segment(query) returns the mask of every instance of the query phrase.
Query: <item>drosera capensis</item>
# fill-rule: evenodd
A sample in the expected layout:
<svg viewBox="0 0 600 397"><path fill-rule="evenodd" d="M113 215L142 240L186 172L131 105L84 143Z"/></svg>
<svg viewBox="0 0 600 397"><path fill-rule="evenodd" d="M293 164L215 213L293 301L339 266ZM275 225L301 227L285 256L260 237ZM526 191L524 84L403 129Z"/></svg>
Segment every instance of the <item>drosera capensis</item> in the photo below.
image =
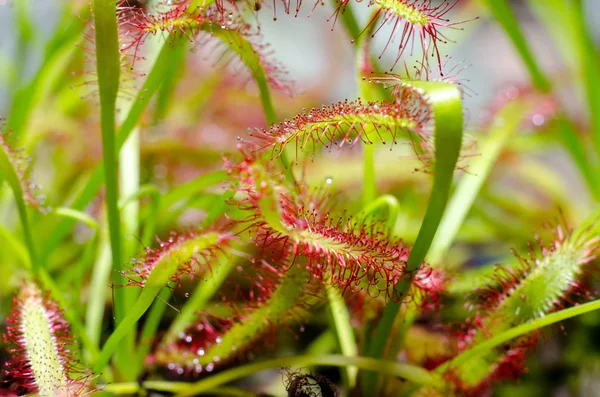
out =
<svg viewBox="0 0 600 397"><path fill-rule="evenodd" d="M592 95L572 100L568 93L594 92L597 45L587 35L581 3L554 1L534 8L534 17L558 39L569 38L564 70L548 75L530 48L539 35L522 35L538 25L506 0L372 0L366 1L92 0L90 4L54 1L42 24L37 19L38 4L22 1L0 6L0 14L10 13L12 34L3 38L14 52L0 58L0 104L8 98L9 108L0 140L0 210L0 312L1 354L0 395L84 395L171 394L336 396L511 395L538 389L543 396L585 388L591 373L580 369L585 357L598 356L594 297L598 259L597 174L596 115L580 110L585 99L590 110L598 107ZM498 21L532 78L515 89L492 74L508 63L487 32ZM290 78L283 66L308 74L291 97ZM464 55L475 47L476 57L455 64L454 40ZM48 203L38 204L31 176L44 187ZM563 335L542 327L565 320ZM559 213L562 221L549 232L542 227ZM490 99L475 92L489 88L503 95ZM321 29L302 30L304 17ZM82 95L80 84L98 95ZM538 340L552 347L539 352Z"/></svg>

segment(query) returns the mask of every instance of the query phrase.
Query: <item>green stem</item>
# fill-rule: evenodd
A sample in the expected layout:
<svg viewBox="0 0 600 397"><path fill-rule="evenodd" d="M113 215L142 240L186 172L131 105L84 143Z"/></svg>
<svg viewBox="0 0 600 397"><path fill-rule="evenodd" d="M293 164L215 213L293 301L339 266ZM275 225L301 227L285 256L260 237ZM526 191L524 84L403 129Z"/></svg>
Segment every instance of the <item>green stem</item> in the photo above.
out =
<svg viewBox="0 0 600 397"><path fill-rule="evenodd" d="M352 4L348 3L345 8L344 11L340 14L340 18L348 34L353 40L357 40L360 34L360 28L358 24L352 8ZM335 1L333 6L336 6Z"/></svg>
<svg viewBox="0 0 600 397"><path fill-rule="evenodd" d="M353 330L350 323L350 316L344 300L339 291L327 282L326 288L329 304L329 309L333 320L334 326L341 352L346 357L354 357L358 355L358 350ZM347 389L352 390L356 384L357 368L354 366L348 366L343 369L347 384Z"/></svg>
<svg viewBox="0 0 600 397"><path fill-rule="evenodd" d="M135 382L130 382L110 384L106 385L103 390L117 395L134 394L138 393L142 386L146 391L150 390L162 392L168 392L172 393L184 390L190 385L188 383L167 381L146 381L140 387L140 384ZM216 395L226 397L256 397L258 394L233 387L218 387L199 394L205 394Z"/></svg>
<svg viewBox="0 0 600 397"><path fill-rule="evenodd" d="M101 125L106 196L106 202L113 268L115 270L113 279L116 284L121 284L122 277L116 272L121 269L123 262L121 247L121 236L120 215L118 205L117 152L115 143L116 121L116 103L119 86L120 66L120 60L116 5L113 0L94 0L93 9L95 22L96 60L101 112ZM123 291L117 290L115 294L116 321L120 322L125 315Z"/></svg>
<svg viewBox="0 0 600 397"><path fill-rule="evenodd" d="M347 4L342 19L349 33L355 39L355 66L357 70L358 82L358 96L367 102L381 100L385 98L381 91L382 85L372 83L368 80L363 80L370 78L369 74L378 69L374 61L370 56L370 38L373 27L377 24L372 24L368 31L364 32L359 38L358 25L352 13L351 5ZM362 206L365 207L371 203L375 198L377 194L377 189L374 158L375 147L372 143L368 142L363 147L363 189Z"/></svg>
<svg viewBox="0 0 600 397"><path fill-rule="evenodd" d="M278 120L275 111L272 101L268 83L264 74L264 70L261 69L262 75L256 76L255 74L255 79L259 88L261 104L262 104L265 117L268 125L276 124Z"/></svg>
<svg viewBox="0 0 600 397"><path fill-rule="evenodd" d="M135 256L138 247L139 223L139 198L128 198L140 191L140 133L139 128L135 128L127 139L119 153L119 165L118 169L119 185L119 196L127 201L118 207L122 214L123 250L122 255L124 260ZM117 352L115 361L123 380L134 380L137 374L135 355L135 333L130 333L123 341L121 348ZM124 288L122 292L121 310L124 311L135 303L139 290L132 288ZM121 112L125 112L130 105L124 101L119 99L118 104Z"/></svg>
<svg viewBox="0 0 600 397"><path fill-rule="evenodd" d="M401 378L419 384L439 387L444 384L439 378L422 368L393 361L386 361L363 357L348 357L337 355L326 355L314 356L297 356L283 357L267 361L257 362L233 368L219 373L188 386L175 397L186 397L210 390L216 387L251 375L258 372L273 368L287 367L320 366L330 366L341 367L354 366L364 370L374 371ZM373 392L366 395L374 395Z"/></svg>
<svg viewBox="0 0 600 397"><path fill-rule="evenodd" d="M574 317L600 309L600 300L597 300L559 311L518 326L493 336L485 341L462 353L450 361L437 368L435 372L442 373L451 368L456 367L508 341L536 330L543 327Z"/></svg>

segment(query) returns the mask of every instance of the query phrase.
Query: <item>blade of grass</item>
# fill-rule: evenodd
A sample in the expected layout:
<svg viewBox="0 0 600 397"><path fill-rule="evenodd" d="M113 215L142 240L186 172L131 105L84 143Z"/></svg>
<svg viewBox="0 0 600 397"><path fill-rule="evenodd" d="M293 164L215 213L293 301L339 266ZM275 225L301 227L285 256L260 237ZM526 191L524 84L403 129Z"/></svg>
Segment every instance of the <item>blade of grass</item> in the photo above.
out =
<svg viewBox="0 0 600 397"><path fill-rule="evenodd" d="M155 185L147 184L140 187L139 190L119 202L119 207L124 208L128 202L136 200L146 196L150 196L151 200L145 213L140 214L140 219L145 223L141 240L142 246L146 247L150 246L152 237L154 237L155 233L157 218L159 211L161 200L161 192Z"/></svg>
<svg viewBox="0 0 600 397"><path fill-rule="evenodd" d="M600 199L600 175L595 171L587 153L586 144L580 136L574 123L564 116L560 116L555 122L557 136L559 141L565 148L578 168L591 193L596 199Z"/></svg>
<svg viewBox="0 0 600 397"><path fill-rule="evenodd" d="M111 357L123 339L129 333L134 329L137 322L152 304L155 298L164 287L163 285L149 285L144 287L140 295L132 307L128 308L127 314L119 324L103 346L100 353L93 362L92 366L92 370L97 373L101 372L108 363Z"/></svg>
<svg viewBox="0 0 600 397"><path fill-rule="evenodd" d="M99 230L99 226L95 219L89 215L83 212L74 210L70 208L59 207L53 212L57 215L62 217L66 217L82 223L93 229L96 234Z"/></svg>
<svg viewBox="0 0 600 397"><path fill-rule="evenodd" d="M17 40L15 62L16 60L16 78L13 83L15 87L18 87L22 81L28 60L29 51L32 47L33 41L35 34L35 30L31 22L31 6L29 0L21 0L15 4L15 12L17 32Z"/></svg>
<svg viewBox="0 0 600 397"><path fill-rule="evenodd" d="M227 173L222 170L204 174L190 181L175 187L165 193L161 201L160 209L159 213L164 213L180 201L193 197L208 187L216 185L226 180L227 178Z"/></svg>
<svg viewBox="0 0 600 397"><path fill-rule="evenodd" d="M170 64L169 69L166 73L164 82L161 85L156 95L156 101L154 111L152 118L152 124L156 125L166 117L169 107L174 100L174 96L173 94L180 77L184 75L185 63L187 46L185 42L183 42L174 48L175 50L173 54L174 58Z"/></svg>
<svg viewBox="0 0 600 397"><path fill-rule="evenodd" d="M119 87L120 59L116 3L111 0L94 0L93 4L95 40L96 64L100 102L100 120L102 140L106 203L110 242L113 273L113 282L118 285L122 283L122 278L118 272L122 267L124 261L122 249L120 212L118 206L118 182L117 149L115 143L116 121L116 105ZM122 291L115 291L115 315L117 323L121 322L125 315L126 307Z"/></svg>

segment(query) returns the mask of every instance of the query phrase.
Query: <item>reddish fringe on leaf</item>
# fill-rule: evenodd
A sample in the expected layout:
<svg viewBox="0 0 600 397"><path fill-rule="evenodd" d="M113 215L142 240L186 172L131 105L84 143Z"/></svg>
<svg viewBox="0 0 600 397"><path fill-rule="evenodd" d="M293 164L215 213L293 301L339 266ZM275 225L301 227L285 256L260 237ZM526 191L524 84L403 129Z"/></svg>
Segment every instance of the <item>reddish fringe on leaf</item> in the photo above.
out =
<svg viewBox="0 0 600 397"><path fill-rule="evenodd" d="M231 177L240 183L234 188L244 196L236 204L250 214L239 222L246 225L245 229L259 248L261 256L282 263L298 264L306 269L314 279L330 283L345 292L356 292L364 290L372 297L384 296L388 300L396 301L407 297L395 296L394 287L399 281L408 277L406 264L411 249L400 240L392 238L385 227L376 222L371 224L358 222L347 216L333 217L330 212L333 203L328 200L328 195L321 191L313 193L304 190L301 184L275 188L277 183L284 183L276 173L267 169L258 158L247 157L243 162L236 163L226 160L226 165ZM283 225L289 232L285 233L272 229L262 215L259 203L265 194L275 194ZM417 290L422 288L428 296L443 288L437 273L424 265L418 273L414 285Z"/></svg>
<svg viewBox="0 0 600 397"><path fill-rule="evenodd" d="M345 146L351 146L360 142L373 145L373 141L367 136L366 126L373 127L375 131L372 135L384 144L389 143L383 134L391 135L391 145L397 144L397 137L400 132L407 132L414 147L419 147L418 152L428 152L430 144L425 135L426 125L431 121L430 107L417 92L413 91L410 95L406 94L395 103L379 102L371 102L364 104L360 99L353 101L348 100L308 111L304 111L293 118L272 126L268 129L256 129L249 134L257 140L259 150L271 149L271 158L278 158L288 144L294 142L298 159L299 152L309 148L313 156L321 146L330 151L334 148L340 149ZM411 123L408 127L399 126L402 122Z"/></svg>
<svg viewBox="0 0 600 397"><path fill-rule="evenodd" d="M147 364L154 365L165 365L167 370L179 376L198 378L251 359L261 349L266 351L271 350L276 343L276 338L286 327L291 331L292 324L302 324L308 316L311 310L323 300L322 287L314 283L303 286L302 299L296 300L283 316L278 317L277 324L270 323L268 318L264 317L266 327L242 345L233 347L230 355L226 357L214 357L212 361L203 366L196 357L208 355L212 346L220 344L225 334L237 324L243 322L261 308L270 303L271 296L283 281L287 268L269 264L266 260L253 261L251 267L244 270L244 277L253 285L249 290L243 291L238 283L228 286L226 290L232 289L233 293L222 297L223 304L227 306L229 315L225 317L206 313L198 313L198 320L185 331L180 334L178 340L170 345L160 348Z"/></svg>
<svg viewBox="0 0 600 397"><path fill-rule="evenodd" d="M222 4L218 2L214 5L205 9L201 7L192 10L190 0L176 2L172 4L162 3L156 7L156 12L152 14L135 7L120 7L120 24L122 31L122 53L131 53L134 61L138 58L137 54L149 36L153 36L161 34L173 36L183 36L206 54L217 53L214 60L222 68L236 59L241 62L239 52L251 51L256 57L256 61L265 72L265 77L272 88L281 90L287 93L291 93L289 85L285 80L283 67L270 59L272 54L268 45L263 42L259 30L244 22L240 13L225 12ZM226 35L226 44L217 38L219 34ZM252 75L258 71L250 66L250 74Z"/></svg>
<svg viewBox="0 0 600 397"><path fill-rule="evenodd" d="M190 231L179 233L172 232L167 240L162 240L158 239L158 248L146 248L144 257L140 259L133 259L131 268L120 273L129 280L127 286L134 286L143 287L154 268L165 258L171 256L177 257L179 248L185 243L201 236L206 233L210 233L211 230L199 232L201 231L190 230ZM211 271L211 261L215 259L219 254L227 254L231 242L235 237L226 232L216 232L219 233L218 241L213 245L202 249L195 252L190 259L185 260L180 263L178 267L178 271L171 277L170 281L178 285L182 277L186 275L192 277Z"/></svg>
<svg viewBox="0 0 600 397"><path fill-rule="evenodd" d="M197 321L183 332L181 332L177 341L165 347L160 347L156 354L149 356L147 363L149 365L164 365L169 372L179 376L191 376L196 377L211 373L219 367L219 362L211 362L203 367L194 356L204 356L213 345L221 343L221 336L231 328L235 323L235 318L231 317L227 318L214 315L207 313L199 313ZM171 357L178 357L177 363L176 361L163 362L162 352L166 352Z"/></svg>
<svg viewBox="0 0 600 397"><path fill-rule="evenodd" d="M494 311L529 274L536 270L538 261L553 254L572 237L573 232L566 224L564 218L561 223L551 230L555 238L549 243L544 243L540 237L536 236L537 247L530 243L528 257L522 256L513 250L513 255L518 259L517 267L507 266L496 266L490 282L485 286L477 289L471 298L470 306L480 309L485 312ZM576 280L572 281L569 290L562 293L557 300L552 303L548 310L550 312L562 309L565 304L574 305L583 298L589 298L589 289L584 287L586 274L590 274L592 262L596 259L600 248L600 237L592 237L583 232L578 241L581 253L582 260L577 264L581 266L581 272Z"/></svg>
<svg viewBox="0 0 600 397"><path fill-rule="evenodd" d="M67 385L66 396L85 396L93 394L96 390L87 391L93 378L92 374L81 366L73 351L74 343L70 334L68 322L64 319L63 312L55 301L51 300L48 293L43 293L33 284L24 284L19 294L15 294L12 304L12 311L7 320L7 327L6 332L3 336L4 342L7 346L7 351L12 357L4 371L6 378L5 382L10 382L14 391L20 395L34 393L38 390L28 354L23 332L22 313L26 302L33 300L38 302L42 306L50 326L50 331L54 339L54 344L58 354L59 360L64 372L67 376Z"/></svg>
<svg viewBox="0 0 600 397"><path fill-rule="evenodd" d="M591 271L591 262L596 259L599 248L600 238L588 233L591 228L582 232L576 237L566 224L564 218L552 231L554 239L549 243L543 243L541 238L536 236L537 248L530 244L529 256L525 257L513 252L518 261L518 266L497 266L488 284L475 290L471 298L470 308L478 310L472 318L467 320L458 336L458 347L460 351L470 348L478 333L488 338L493 336L494 330L485 328L486 319L499 311L504 300L514 296L516 288L533 272L538 271L538 263L546 257L554 254L565 244L569 242L574 243L578 250L580 271L576 279L571 282L569 289L558 294L555 300L549 303L543 313L531 313L534 318L563 308L566 304L575 305L584 298L589 300L589 289L584 286L586 277ZM488 376L475 386L465 384L457 375L450 372L446 375L465 396L477 396L486 391L495 383L506 380L516 380L526 371L525 364L526 355L537 342L539 337L539 332L534 332L517 340L504 345L505 351Z"/></svg>

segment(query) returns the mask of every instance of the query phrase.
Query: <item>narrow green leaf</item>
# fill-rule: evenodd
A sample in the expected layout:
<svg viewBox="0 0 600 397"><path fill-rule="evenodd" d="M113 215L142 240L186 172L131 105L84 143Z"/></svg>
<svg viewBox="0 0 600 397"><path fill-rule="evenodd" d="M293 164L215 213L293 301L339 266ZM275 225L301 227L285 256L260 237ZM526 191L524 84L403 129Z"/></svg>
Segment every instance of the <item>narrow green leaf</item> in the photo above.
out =
<svg viewBox="0 0 600 397"><path fill-rule="evenodd" d="M93 7L95 26L96 65L100 100L100 116L102 139L106 200L111 251L114 270L121 270L124 261L122 256L120 214L118 206L117 152L115 142L116 120L116 103L119 87L120 59L116 4L113 0L94 0ZM121 290L115 293L116 318L119 323L124 316L125 308L120 306L123 302ZM113 280L117 284L121 284L121 276L115 271Z"/></svg>
<svg viewBox="0 0 600 397"><path fill-rule="evenodd" d="M235 367L206 378L186 387L175 397L186 397L195 395L235 380L240 379L264 370L283 367L324 366L333 366L338 367L355 366L364 370L375 371L408 380L417 384L439 386L444 383L437 377L431 373L419 367L399 363L395 361L385 361L364 357L348 357L336 355L312 355L310 356L294 356L277 358L272 360L255 362L250 364ZM368 395L374 395L372 390Z"/></svg>
<svg viewBox="0 0 600 397"><path fill-rule="evenodd" d="M564 320L600 309L600 300L596 300L584 304L555 312L529 322L510 329L494 336L468 350L465 351L450 361L445 363L436 369L436 372L441 373L451 368L455 367L489 351L494 348L501 345L506 342L544 327Z"/></svg>
<svg viewBox="0 0 600 397"><path fill-rule="evenodd" d="M172 288L165 288L160 291L150 309L139 337L139 343L137 351L138 365L141 369L144 366L147 356L150 351L163 315L165 311L169 306L168 302L172 295Z"/></svg>
<svg viewBox="0 0 600 397"><path fill-rule="evenodd" d="M98 224L94 218L87 214L83 212L74 210L73 209L60 207L55 210L54 213L59 216L66 217L83 223L88 226L96 232L98 232L99 228Z"/></svg>

